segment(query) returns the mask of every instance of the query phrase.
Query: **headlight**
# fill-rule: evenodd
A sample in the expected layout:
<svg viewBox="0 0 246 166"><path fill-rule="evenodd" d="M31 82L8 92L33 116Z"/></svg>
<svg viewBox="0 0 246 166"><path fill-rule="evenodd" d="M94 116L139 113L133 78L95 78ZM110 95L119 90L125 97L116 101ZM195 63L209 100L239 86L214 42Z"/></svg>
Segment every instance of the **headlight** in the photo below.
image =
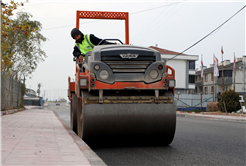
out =
<svg viewBox="0 0 246 166"><path fill-rule="evenodd" d="M156 79L158 76L158 72L156 70L152 70L150 73L150 77L153 79Z"/></svg>
<svg viewBox="0 0 246 166"><path fill-rule="evenodd" d="M109 75L108 71L104 70L103 69L100 73L100 76L102 79L106 79L110 76Z"/></svg>
<svg viewBox="0 0 246 166"><path fill-rule="evenodd" d="M95 65L94 68L95 70L99 70L100 68L100 66L99 65Z"/></svg>
<svg viewBox="0 0 246 166"><path fill-rule="evenodd" d="M175 80L169 80L169 87L175 87Z"/></svg>
<svg viewBox="0 0 246 166"><path fill-rule="evenodd" d="M80 86L87 86L87 79L80 79Z"/></svg>

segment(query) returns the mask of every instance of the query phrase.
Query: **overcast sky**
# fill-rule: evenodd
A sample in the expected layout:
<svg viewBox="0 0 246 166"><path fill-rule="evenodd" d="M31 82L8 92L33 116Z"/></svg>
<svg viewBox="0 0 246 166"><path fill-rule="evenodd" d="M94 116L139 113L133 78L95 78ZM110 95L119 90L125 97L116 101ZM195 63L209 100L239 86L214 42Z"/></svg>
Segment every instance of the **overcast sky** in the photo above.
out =
<svg viewBox="0 0 246 166"><path fill-rule="evenodd" d="M245 1L213 1L209 0L197 1L170 1L130 0L120 1L116 0L110 1L102 1L62 0L55 0L51 1L45 0L40 1L36 0L29 0L24 7L18 8L23 11L31 13L34 17L31 19L41 22L43 30L40 32L49 40L43 44L43 49L48 56L43 63L39 64L31 79L28 78L26 82L27 88L31 88L37 91L37 84L42 83L41 94L43 95L45 90L45 98L57 99L62 96L67 100L68 76L74 78L75 70L75 66L72 53L74 45L74 41L70 35L71 29L75 27L76 21L76 10L98 11L129 12L129 36L131 44L148 47L158 45L159 48L167 49L177 52L182 52L208 34L237 12L245 5ZM223 46L224 54L223 59L233 61L233 54L235 53L236 57L241 57L245 54L245 9L244 9L213 34L208 37L192 48L185 52L185 54L194 55L199 55L199 59L196 63L197 68L201 65L200 58L202 54L205 67L213 63L213 53L221 62L221 46ZM118 20L102 20L80 19L80 30L85 34L93 34L100 38L117 38L125 42L125 36L124 21ZM10 1L2 0L6 3Z"/></svg>

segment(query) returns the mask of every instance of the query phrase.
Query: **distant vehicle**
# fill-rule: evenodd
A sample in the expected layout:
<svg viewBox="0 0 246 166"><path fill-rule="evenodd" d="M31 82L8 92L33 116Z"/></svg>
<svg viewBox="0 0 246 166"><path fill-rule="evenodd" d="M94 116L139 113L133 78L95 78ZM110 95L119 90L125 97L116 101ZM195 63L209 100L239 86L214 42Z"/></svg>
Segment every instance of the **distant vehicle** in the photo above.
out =
<svg viewBox="0 0 246 166"><path fill-rule="evenodd" d="M61 104L58 102L57 101L56 106Z"/></svg>

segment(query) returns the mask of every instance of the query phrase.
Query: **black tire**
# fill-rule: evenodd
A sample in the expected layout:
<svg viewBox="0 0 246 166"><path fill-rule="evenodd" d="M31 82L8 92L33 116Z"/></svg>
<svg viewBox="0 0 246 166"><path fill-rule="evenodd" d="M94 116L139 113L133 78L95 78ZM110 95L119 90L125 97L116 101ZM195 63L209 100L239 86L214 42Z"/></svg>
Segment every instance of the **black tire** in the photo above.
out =
<svg viewBox="0 0 246 166"><path fill-rule="evenodd" d="M77 104L78 106L77 97L75 94L72 94L72 109L71 113L72 115L70 119L71 119L71 127L73 131L77 134Z"/></svg>
<svg viewBox="0 0 246 166"><path fill-rule="evenodd" d="M80 100L78 97L77 101L78 105L77 106L77 134L81 139L82 137L82 118L81 120L82 112L82 103L81 105Z"/></svg>
<svg viewBox="0 0 246 166"><path fill-rule="evenodd" d="M72 103L73 101L71 99L70 104L70 128L73 129L73 119L72 116L73 118L73 114Z"/></svg>

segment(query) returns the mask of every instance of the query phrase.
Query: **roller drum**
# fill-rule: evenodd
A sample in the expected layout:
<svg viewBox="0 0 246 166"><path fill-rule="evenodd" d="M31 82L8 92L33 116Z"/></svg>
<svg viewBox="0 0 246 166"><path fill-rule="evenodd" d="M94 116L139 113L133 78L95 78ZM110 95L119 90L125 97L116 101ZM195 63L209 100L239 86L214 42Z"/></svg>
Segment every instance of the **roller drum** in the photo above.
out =
<svg viewBox="0 0 246 166"><path fill-rule="evenodd" d="M172 141L175 133L176 121L176 114L175 107L174 103L170 104L157 104L154 103L150 104L89 104L83 105L81 120L82 120L82 132L83 130L82 139L86 142L113 140L138 141L139 140L150 140L159 141L163 144L170 144Z"/></svg>

